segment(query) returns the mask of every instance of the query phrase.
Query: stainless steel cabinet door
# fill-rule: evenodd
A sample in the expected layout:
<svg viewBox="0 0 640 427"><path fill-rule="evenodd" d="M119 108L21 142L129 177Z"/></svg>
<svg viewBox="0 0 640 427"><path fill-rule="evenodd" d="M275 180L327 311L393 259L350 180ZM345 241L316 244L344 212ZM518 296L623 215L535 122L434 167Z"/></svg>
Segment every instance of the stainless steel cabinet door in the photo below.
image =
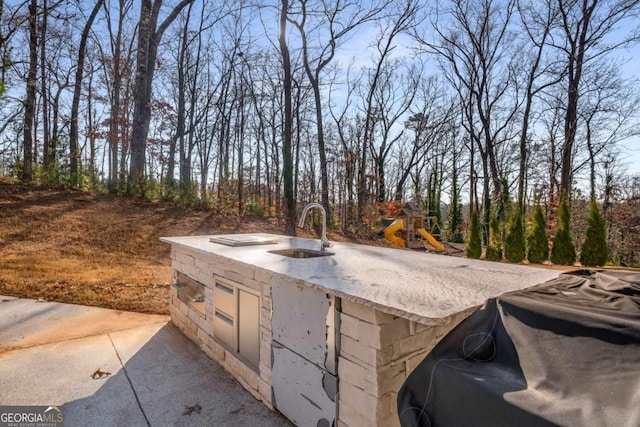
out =
<svg viewBox="0 0 640 427"><path fill-rule="evenodd" d="M260 298L256 295L238 288L238 353L250 364L253 369L258 369L259 362L260 346L259 342L260 334Z"/></svg>

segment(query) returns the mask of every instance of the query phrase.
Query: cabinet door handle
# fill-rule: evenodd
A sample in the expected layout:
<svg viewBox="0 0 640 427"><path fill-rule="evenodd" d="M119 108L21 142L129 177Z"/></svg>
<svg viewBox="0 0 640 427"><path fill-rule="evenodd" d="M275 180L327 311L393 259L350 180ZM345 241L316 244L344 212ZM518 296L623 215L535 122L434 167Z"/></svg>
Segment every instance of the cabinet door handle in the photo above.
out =
<svg viewBox="0 0 640 427"><path fill-rule="evenodd" d="M216 317L221 320L228 324L228 325L233 326L233 320L225 315L217 311L216 310L215 315Z"/></svg>
<svg viewBox="0 0 640 427"><path fill-rule="evenodd" d="M232 288L225 286L219 283L216 283L216 288L222 291L232 295L234 293Z"/></svg>

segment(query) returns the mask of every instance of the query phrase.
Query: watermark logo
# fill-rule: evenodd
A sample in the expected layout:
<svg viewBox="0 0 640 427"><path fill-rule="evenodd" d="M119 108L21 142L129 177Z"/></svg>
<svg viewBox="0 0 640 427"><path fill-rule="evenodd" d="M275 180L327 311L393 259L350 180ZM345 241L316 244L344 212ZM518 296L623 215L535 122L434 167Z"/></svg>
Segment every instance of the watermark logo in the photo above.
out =
<svg viewBox="0 0 640 427"><path fill-rule="evenodd" d="M56 406L0 406L0 427L64 427L64 417L60 408Z"/></svg>

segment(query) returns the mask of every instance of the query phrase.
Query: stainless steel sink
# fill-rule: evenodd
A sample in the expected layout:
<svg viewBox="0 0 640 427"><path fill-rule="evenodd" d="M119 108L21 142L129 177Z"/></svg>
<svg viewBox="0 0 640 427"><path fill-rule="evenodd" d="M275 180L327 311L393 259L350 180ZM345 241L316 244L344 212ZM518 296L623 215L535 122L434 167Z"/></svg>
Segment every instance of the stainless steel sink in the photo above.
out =
<svg viewBox="0 0 640 427"><path fill-rule="evenodd" d="M292 258L310 258L330 256L335 254L332 252L322 251L309 249L299 248L289 248L291 249L272 250L267 252L275 254Z"/></svg>

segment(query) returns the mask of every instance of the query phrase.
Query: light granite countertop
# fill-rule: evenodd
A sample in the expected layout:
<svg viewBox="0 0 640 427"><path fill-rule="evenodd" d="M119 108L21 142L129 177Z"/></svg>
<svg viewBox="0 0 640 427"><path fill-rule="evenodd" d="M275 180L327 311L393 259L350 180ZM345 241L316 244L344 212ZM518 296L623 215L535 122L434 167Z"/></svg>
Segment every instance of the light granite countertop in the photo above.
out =
<svg viewBox="0 0 640 427"><path fill-rule="evenodd" d="M559 271L512 264L476 260L421 252L405 249L397 249L336 242L328 250L336 254L331 256L301 259L287 257L267 252L272 250L292 248L320 249L320 240L253 232L252 236L277 239L277 244L233 247L210 242L212 235L171 237L164 237L160 240L178 247L182 247L209 255L214 259L219 257L279 275L286 276L340 297L373 307L381 311L424 323L432 323L454 314L474 308L486 300L507 292L523 289L556 278Z"/></svg>

